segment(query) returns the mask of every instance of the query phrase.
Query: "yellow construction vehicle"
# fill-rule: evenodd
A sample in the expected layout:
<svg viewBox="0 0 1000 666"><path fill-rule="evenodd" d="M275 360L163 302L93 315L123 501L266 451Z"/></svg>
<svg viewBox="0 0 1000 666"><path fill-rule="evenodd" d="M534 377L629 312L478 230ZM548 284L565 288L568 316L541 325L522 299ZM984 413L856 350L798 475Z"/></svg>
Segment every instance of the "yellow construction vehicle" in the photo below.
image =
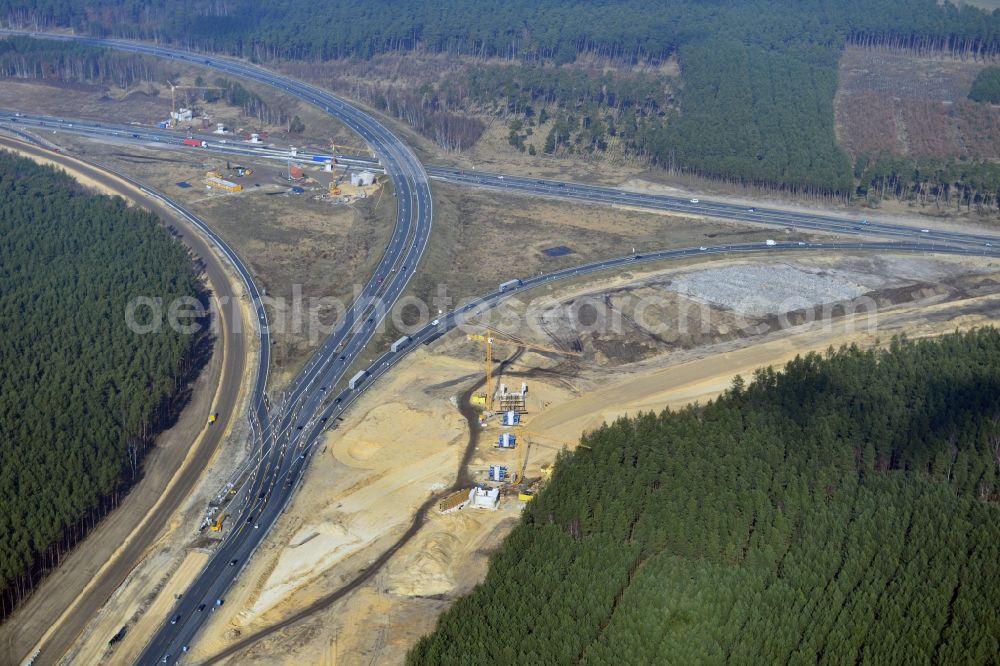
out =
<svg viewBox="0 0 1000 666"><path fill-rule="evenodd" d="M493 412L493 343L498 342L503 342L532 351L554 353L568 356L579 357L583 355L579 352L565 350L525 341L511 334L502 332L495 329L487 328L485 334L468 334L467 338L472 341L484 343L485 347L485 393L478 396L473 396L473 404L480 404L485 405L487 411Z"/></svg>
<svg viewBox="0 0 1000 666"><path fill-rule="evenodd" d="M222 531L224 521L229 515L223 512L211 526L211 531L216 532Z"/></svg>
<svg viewBox="0 0 1000 666"><path fill-rule="evenodd" d="M218 413L214 413L209 415L208 421L208 425L212 425L216 422L218 417Z"/></svg>

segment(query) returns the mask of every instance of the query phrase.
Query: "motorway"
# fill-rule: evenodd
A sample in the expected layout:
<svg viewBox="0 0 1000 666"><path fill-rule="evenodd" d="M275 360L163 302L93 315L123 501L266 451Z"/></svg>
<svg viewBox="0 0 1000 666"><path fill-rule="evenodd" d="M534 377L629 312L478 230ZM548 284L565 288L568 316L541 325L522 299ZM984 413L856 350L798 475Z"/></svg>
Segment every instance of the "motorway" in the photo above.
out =
<svg viewBox="0 0 1000 666"><path fill-rule="evenodd" d="M329 93L239 61L141 44L84 38L81 42L197 64L281 89L331 114L364 139L372 149L394 186L397 204L397 217L394 232L375 272L345 316L290 385L281 402L250 420L260 444L256 451L257 468L232 502L231 526L208 563L171 612L176 622L168 623L152 638L138 661L144 664L175 660L196 635L210 612L222 602L226 592L286 505L307 462L307 456L324 423L318 412L327 397L325 387L335 385L370 341L393 303L400 297L427 248L432 222L432 202L427 174L412 152L380 122ZM267 327L261 308L258 312L259 324Z"/></svg>
<svg viewBox="0 0 1000 666"><path fill-rule="evenodd" d="M700 216L771 226L872 238L910 239L929 242L956 243L989 247L1000 239L997 235L946 231L929 228L925 231L910 225L861 218L737 205L724 202L628 191L619 188L439 166L426 166L429 179L460 185L541 197ZM290 150L216 135L202 135L166 130L23 113L9 110L0 110L0 125L43 131L63 132L102 140L170 149L203 150L228 156L287 161L292 157ZM294 158L304 163L322 164L334 158L338 166L355 169L384 170L377 159L344 155L331 155L297 150ZM205 143L203 148L193 148L182 144L183 139L192 137Z"/></svg>
<svg viewBox="0 0 1000 666"><path fill-rule="evenodd" d="M190 644L213 609L224 602L225 594L289 501L321 433L375 381L418 344L429 343L474 314L524 290L555 281L641 263L710 254L782 251L846 251L851 250L933 252L995 256L991 245L1000 238L955 232L921 231L911 227L879 223L863 224L846 218L762 209L749 210L731 205L633 193L615 189L475 172L472 176L456 169L425 169L406 146L381 123L341 99L319 89L239 61L137 43L41 34L46 38L66 39L195 64L272 86L331 113L368 143L395 188L397 207L396 227L377 269L348 312L278 401L268 403L261 392L250 417L255 439L255 469L232 502L230 521L223 540L202 572L171 611L171 618L150 641L139 660L143 664L175 661ZM798 243L748 244L661 251L606 260L525 279L518 287L484 295L414 332L408 345L396 353L386 352L370 366L360 387L329 395L369 343L393 304L401 295L427 247L433 218L429 177L453 182L565 198L651 208L802 228L900 238L899 242ZM72 131L156 143L167 141L126 126L80 126L80 121L60 120L57 131ZM205 137L206 148L222 151L270 149L224 143L216 137ZM266 330L266 319L257 297L254 301L261 330ZM28 117L6 116L7 125L28 124ZM167 132L175 143L184 137ZM47 662L59 655L46 655Z"/></svg>
<svg viewBox="0 0 1000 666"><path fill-rule="evenodd" d="M230 290L230 281L210 245L214 245L235 267L254 302L259 302L259 295L248 270L229 246L190 212L122 174L110 174L85 162L26 145L0 140L1 145L56 162L91 179L109 190L131 198L148 207L168 222L174 213L182 219L176 230L195 254L203 259L207 277L216 298L228 300L234 307L221 307L219 327L226 344L224 380L214 404L205 405L205 411L220 410L220 417L215 426L203 432L196 447L189 450L179 445L164 453L160 468L147 471L148 483L166 489L146 502L141 481L129 499L141 515L143 505L148 512L138 524L131 523L134 514L122 511L108 518L98 531L107 539L118 539L119 551L113 553L113 564L103 567L105 561L69 562L65 570L71 579L62 580L62 568L39 589L44 593L33 596L21 611L29 615L18 620L18 635L5 638L0 650L0 663L15 663L54 625L64 609L50 606L63 601L60 593L65 589L78 594L69 614L61 618L60 631L46 638L38 661L56 661L71 645L85 625L144 556L147 548L168 523L170 518L187 498L217 449L239 403L239 391L246 368L247 348L246 325L240 324L239 295ZM258 397L262 392L266 378L270 349L265 326L259 329L261 354L255 387ZM90 548L116 547L114 543L88 543L79 547L81 557ZM255 410L259 402L252 399L250 409ZM84 580L72 580L73 575L82 575ZM179 469L175 484L170 480ZM115 525L121 519L125 526Z"/></svg>
<svg viewBox="0 0 1000 666"><path fill-rule="evenodd" d="M331 114L364 139L393 183L397 204L396 224L389 244L373 275L347 313L288 388L279 405L272 405L262 398L258 403L263 410L250 413L250 422L254 433L256 469L231 503L230 527L211 559L172 611L180 620L166 624L150 641L138 662L143 664L174 660L197 633L212 609L216 607L287 503L307 462L306 455L319 432L315 425L323 423L317 412L327 398L325 387L334 385L367 345L394 302L399 298L426 250L432 224L432 203L428 177L412 152L381 123L338 98L319 89L235 60L134 43L48 35L44 37L71 40L158 57L189 62L278 88ZM60 655L46 653L43 645L39 661L55 661ZM258 303L258 323L266 329L266 318Z"/></svg>

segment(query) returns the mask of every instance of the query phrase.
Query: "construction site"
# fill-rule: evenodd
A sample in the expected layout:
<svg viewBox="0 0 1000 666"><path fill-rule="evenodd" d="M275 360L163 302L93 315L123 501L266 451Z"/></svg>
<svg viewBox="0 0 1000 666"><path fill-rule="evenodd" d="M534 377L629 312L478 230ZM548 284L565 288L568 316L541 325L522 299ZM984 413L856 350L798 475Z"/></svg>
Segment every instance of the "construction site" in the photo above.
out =
<svg viewBox="0 0 1000 666"><path fill-rule="evenodd" d="M642 266L532 289L530 301L514 298L494 312L415 350L361 397L320 441L299 490L191 647L190 663L202 663L246 636L305 615L221 663L270 664L397 663L451 602L481 582L491 558L532 500L545 490L560 452L588 455L581 436L622 415L707 402L727 389L735 375L786 362L798 354L843 344L884 345L896 333L920 338L994 322L1000 317L1000 266L987 259L861 253L849 256L690 259ZM173 152L59 136L74 151L139 177L204 216L250 265L266 296L351 299L350 281L371 272L392 235L396 196L385 175L337 160L336 155L370 156L368 148L339 144L339 127L321 126L300 109L312 134L303 138L236 118L195 96L221 89L168 82L171 109L163 97L146 100L144 122L185 136ZM641 249L729 242L829 238L799 229L770 229L673 213L654 213L484 192L434 183L435 236L409 291L427 301L435 286L450 282L458 297L521 286L511 278ZM72 663L129 663L233 527L225 478L243 462L239 452L228 452L146 561L134 570L67 658ZM273 346L271 388L283 387L316 349L305 333L282 325L284 312L269 305ZM282 159L221 155L203 151L207 135L282 150ZM364 385L376 344L344 376L351 389ZM512 274L509 254L496 251L513 237L530 239ZM328 146L330 159L306 159L304 146ZM660 192L659 186L640 179L626 181L634 189ZM610 326L581 325L582 312ZM390 347L394 353L410 343L405 334ZM384 332L386 347L401 331Z"/></svg>
<svg viewBox="0 0 1000 666"><path fill-rule="evenodd" d="M579 436L620 415L704 402L728 388L735 374L749 375L760 365L780 365L800 353L848 343L880 345L899 332L918 338L995 321L1000 313L1000 266L981 260L883 256L780 263L728 259L684 266L655 267L625 276L593 278L546 290L529 306L512 306L503 319L523 322L515 327L473 326L414 352L327 435L299 494L227 598L226 612L215 614L192 659L206 658L245 636L304 611L334 592L342 597L228 659L225 663L399 663L416 638L432 628L437 614L482 579L489 560L535 493L543 492L559 451L579 451ZM772 297L801 285L813 307L848 302L862 292L878 306L878 322L872 326L869 311L842 311L827 319L758 310L753 288L737 288L739 274L752 272ZM623 329L581 335L566 315L583 298L622 314ZM654 324L677 320L679 310L696 306L705 318L692 320L698 336L651 330ZM637 318L635 296L658 294L653 317ZM787 325L775 326L777 315L786 315ZM818 278L825 289L806 290Z"/></svg>

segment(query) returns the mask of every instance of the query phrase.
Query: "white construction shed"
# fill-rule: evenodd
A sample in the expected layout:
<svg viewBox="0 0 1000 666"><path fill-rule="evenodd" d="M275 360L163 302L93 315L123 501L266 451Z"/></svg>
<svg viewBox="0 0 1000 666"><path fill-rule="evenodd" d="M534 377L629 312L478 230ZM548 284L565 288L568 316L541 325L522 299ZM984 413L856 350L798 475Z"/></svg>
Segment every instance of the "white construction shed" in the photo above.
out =
<svg viewBox="0 0 1000 666"><path fill-rule="evenodd" d="M499 502L500 488L485 488L475 487L470 491L469 498L470 505L475 508L482 508L492 510L496 510Z"/></svg>

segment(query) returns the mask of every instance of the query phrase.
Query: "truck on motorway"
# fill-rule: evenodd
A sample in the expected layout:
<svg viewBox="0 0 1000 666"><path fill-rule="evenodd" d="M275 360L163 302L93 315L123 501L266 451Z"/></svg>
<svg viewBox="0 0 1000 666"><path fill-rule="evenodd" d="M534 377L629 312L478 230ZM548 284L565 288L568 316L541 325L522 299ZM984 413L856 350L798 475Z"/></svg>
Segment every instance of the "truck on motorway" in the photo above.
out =
<svg viewBox="0 0 1000 666"><path fill-rule="evenodd" d="M182 141L183 145L195 147L200 147L204 148L208 146L206 141L198 140L191 138L187 138Z"/></svg>
<svg viewBox="0 0 1000 666"><path fill-rule="evenodd" d="M391 352L395 353L404 347L409 343L411 339L409 335L404 335L394 342L392 344L390 348Z"/></svg>
<svg viewBox="0 0 1000 666"><path fill-rule="evenodd" d="M499 285L499 291L502 292L506 291L506 290L519 287L523 285L523 281L520 279L513 279L508 281L504 282Z"/></svg>
<svg viewBox="0 0 1000 666"><path fill-rule="evenodd" d="M364 380L369 374L367 370L361 370L349 380L348 388L352 390L356 389Z"/></svg>

